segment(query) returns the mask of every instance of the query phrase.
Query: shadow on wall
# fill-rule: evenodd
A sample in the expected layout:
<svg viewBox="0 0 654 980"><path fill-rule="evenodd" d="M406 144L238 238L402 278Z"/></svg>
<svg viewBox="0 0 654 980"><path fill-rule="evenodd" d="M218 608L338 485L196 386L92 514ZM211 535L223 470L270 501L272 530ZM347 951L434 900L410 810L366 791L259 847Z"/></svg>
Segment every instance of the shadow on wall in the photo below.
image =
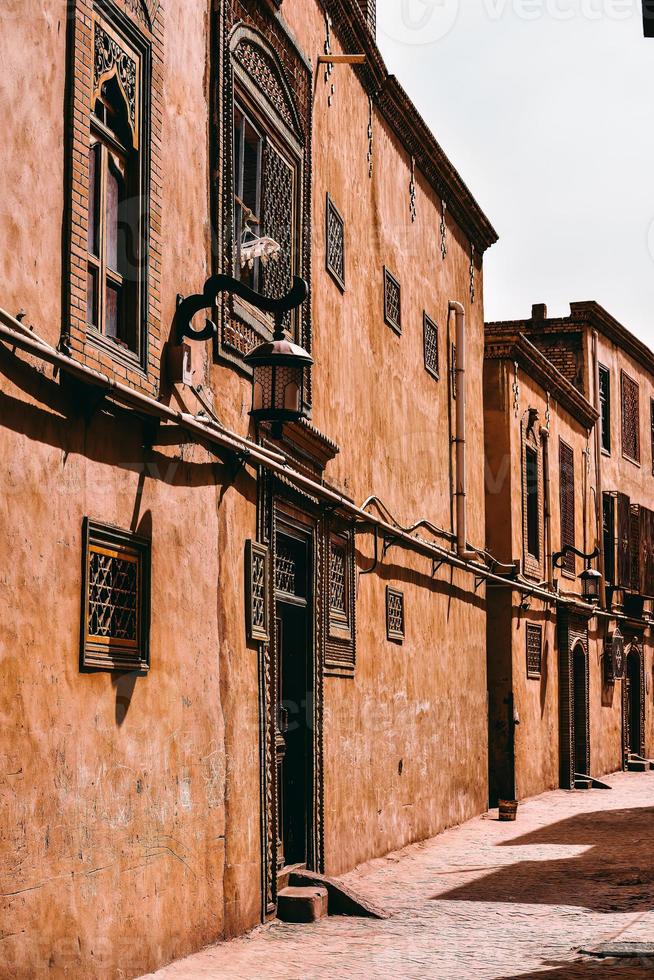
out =
<svg viewBox="0 0 654 980"><path fill-rule="evenodd" d="M654 905L654 851L651 846L654 807L626 810L608 810L581 814L509 841L499 841L497 846L509 847L555 845L588 847L585 852L574 857L557 860L524 861L509 864L487 876L450 891L432 896L433 900L535 904L581 907L597 912L626 913L650 910Z"/></svg>
<svg viewBox="0 0 654 980"><path fill-rule="evenodd" d="M633 959L609 959L583 960L578 962L556 963L545 963L553 969L531 971L529 973L505 975L497 980L593 980L593 978L622 977L626 980L632 980L637 977L652 977L654 973L654 959Z"/></svg>

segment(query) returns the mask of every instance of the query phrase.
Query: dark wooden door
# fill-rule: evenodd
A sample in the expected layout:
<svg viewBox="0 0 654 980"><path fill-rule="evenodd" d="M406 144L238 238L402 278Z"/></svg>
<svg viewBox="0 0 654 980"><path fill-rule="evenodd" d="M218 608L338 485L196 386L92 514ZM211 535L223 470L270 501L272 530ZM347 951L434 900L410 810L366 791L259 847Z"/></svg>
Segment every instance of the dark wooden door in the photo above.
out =
<svg viewBox="0 0 654 980"><path fill-rule="evenodd" d="M574 759L573 772L580 774L588 774L589 765L588 750L588 711L586 665L586 659L583 651L578 646L573 653L573 709L574 731Z"/></svg>
<svg viewBox="0 0 654 980"><path fill-rule="evenodd" d="M276 576L275 587L277 631L277 735L278 807L278 867L309 863L311 802L312 730L312 669L310 615L311 603L310 538L302 534L278 533L276 543Z"/></svg>
<svg viewBox="0 0 654 980"><path fill-rule="evenodd" d="M630 752L639 756L641 749L641 689L640 664L637 656L629 654L627 658L627 668L624 682L626 689L626 715L625 720L628 728L625 742Z"/></svg>

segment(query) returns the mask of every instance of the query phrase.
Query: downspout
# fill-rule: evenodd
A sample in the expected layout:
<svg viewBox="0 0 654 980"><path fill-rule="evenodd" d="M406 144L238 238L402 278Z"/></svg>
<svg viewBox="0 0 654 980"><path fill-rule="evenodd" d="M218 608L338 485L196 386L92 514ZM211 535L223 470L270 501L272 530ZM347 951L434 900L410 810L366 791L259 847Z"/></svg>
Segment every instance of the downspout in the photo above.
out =
<svg viewBox="0 0 654 980"><path fill-rule="evenodd" d="M594 395L595 407L600 417L595 423L594 429L595 435L596 492L596 523L597 545L599 549L599 570L602 577L600 583L600 603L602 608L606 610L606 588L604 542L603 525L603 501L601 437L601 417L599 389L598 338L598 334L595 329L592 333L592 353L594 384Z"/></svg>
<svg viewBox="0 0 654 980"><path fill-rule="evenodd" d="M471 559L475 554L468 550L467 543L466 473L466 380L465 376L466 364L465 339L465 310L461 303L450 300L449 311L455 313L456 360L455 375L456 405L456 434L455 438L456 448L456 502L457 524L456 530L457 544L457 552L460 558Z"/></svg>
<svg viewBox="0 0 654 980"><path fill-rule="evenodd" d="M546 581L549 588L553 588L552 546L551 541L551 497L550 474L550 459L549 450L550 446L549 409L548 405L548 418L546 427L541 427L540 432L543 449L543 472L544 494L544 542L546 569Z"/></svg>

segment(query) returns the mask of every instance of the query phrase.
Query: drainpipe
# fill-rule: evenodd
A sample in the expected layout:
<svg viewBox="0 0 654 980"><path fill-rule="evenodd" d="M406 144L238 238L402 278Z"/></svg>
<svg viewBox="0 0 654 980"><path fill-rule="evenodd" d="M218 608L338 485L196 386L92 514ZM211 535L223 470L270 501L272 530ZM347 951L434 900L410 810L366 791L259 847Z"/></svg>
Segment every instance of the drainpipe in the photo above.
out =
<svg viewBox="0 0 654 980"><path fill-rule="evenodd" d="M541 427L540 433L542 442L543 453L544 510L544 543L546 567L546 581L549 588L553 588L552 546L551 541L551 500L550 477L550 457L549 453L550 443L549 419L547 427Z"/></svg>
<svg viewBox="0 0 654 980"><path fill-rule="evenodd" d="M467 547L466 479L466 388L465 369L466 365L465 344L465 311L461 302L449 301L449 312L455 314L456 361L455 378L456 402L456 434L455 438L456 450L456 501L457 523L456 531L457 541L457 552L460 558L471 559L474 553L469 551Z"/></svg>
<svg viewBox="0 0 654 980"><path fill-rule="evenodd" d="M602 608L606 609L606 588L604 542L603 529L603 502L601 436L600 428L601 424L599 389L598 340L598 334L595 329L592 333L592 353L594 384L594 395L595 407L600 416L594 427L595 441L596 487L596 525L597 545L599 549L599 570L602 577L600 584L600 603Z"/></svg>

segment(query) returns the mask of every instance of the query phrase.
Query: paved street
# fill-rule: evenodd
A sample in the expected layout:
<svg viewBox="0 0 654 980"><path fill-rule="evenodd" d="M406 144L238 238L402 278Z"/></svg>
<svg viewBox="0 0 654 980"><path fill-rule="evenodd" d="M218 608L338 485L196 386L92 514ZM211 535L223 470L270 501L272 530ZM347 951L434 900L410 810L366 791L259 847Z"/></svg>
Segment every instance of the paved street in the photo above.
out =
<svg viewBox="0 0 654 980"><path fill-rule="evenodd" d="M498 823L495 811L432 839L356 869L342 880L393 915L388 921L331 917L308 927L273 922L238 940L212 947L153 974L160 980L193 980L197 978L378 978L436 978L446 980L508 980L512 978L628 978L654 976L654 961L598 960L577 953L609 940L654 942L654 774L617 774L609 778L612 791L552 792L521 804L516 824Z"/></svg>

